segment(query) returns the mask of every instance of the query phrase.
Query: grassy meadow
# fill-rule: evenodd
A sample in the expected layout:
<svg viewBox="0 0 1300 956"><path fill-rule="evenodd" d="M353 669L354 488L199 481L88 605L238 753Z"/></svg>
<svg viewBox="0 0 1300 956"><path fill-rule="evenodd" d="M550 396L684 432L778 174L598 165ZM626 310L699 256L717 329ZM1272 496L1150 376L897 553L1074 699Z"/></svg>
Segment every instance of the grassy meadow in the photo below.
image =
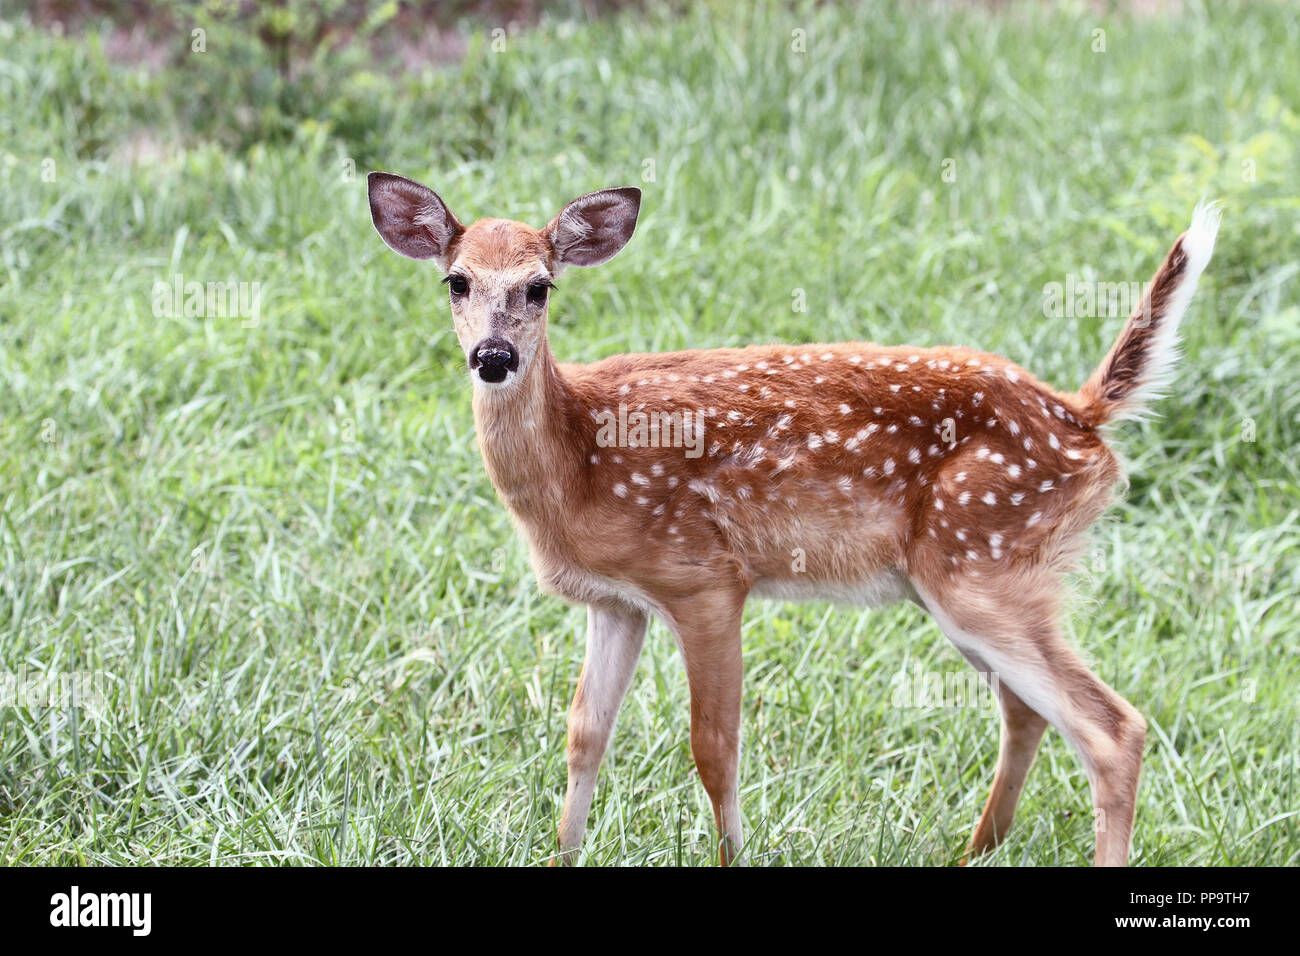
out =
<svg viewBox="0 0 1300 956"><path fill-rule="evenodd" d="M1044 287L1065 281L1146 282L1202 196L1225 203L1218 248L1185 324L1185 357L1157 417L1116 431L1132 479L1080 573L1071 624L1077 645L1150 722L1132 859L1136 865L1295 865L1300 858L1300 72L1300 12L1291 4L1189 2L1178 12L1131 14L1098 6L718 3L633 9L591 20L563 11L516 30L468 17L442 25L460 39L460 54L413 69L356 44L282 77L235 24L212 22L200 53L182 22L161 66L110 58L95 24L58 33L5 6L0 33L0 676L0 861L9 864L541 864L550 858L565 785L565 716L584 650L585 611L541 595L475 449L468 378L435 268L388 252L369 223L364 172L385 168L430 184L463 221L494 214L542 225L570 198L607 185L638 184L645 192L637 235L613 263L565 275L551 305L551 347L562 361L590 361L616 352L833 340L972 345L1002 353L1058 387L1076 388L1107 351L1124 315L1046 316ZM933 623L909 605L880 612L755 601L747 614L741 799L751 864L946 865L956 862L990 788L998 738L995 709L911 700L899 673L959 680L967 667ZM597 789L583 860L590 864L713 865L713 818L690 759L685 678L671 636L655 622ZM1088 780L1068 744L1049 731L1008 841L983 864L1082 865L1093 858ZM194 314L169 291L190 281L247 283L250 307L238 314ZM91 675L104 696L95 709L31 700L32 681L73 672Z"/></svg>

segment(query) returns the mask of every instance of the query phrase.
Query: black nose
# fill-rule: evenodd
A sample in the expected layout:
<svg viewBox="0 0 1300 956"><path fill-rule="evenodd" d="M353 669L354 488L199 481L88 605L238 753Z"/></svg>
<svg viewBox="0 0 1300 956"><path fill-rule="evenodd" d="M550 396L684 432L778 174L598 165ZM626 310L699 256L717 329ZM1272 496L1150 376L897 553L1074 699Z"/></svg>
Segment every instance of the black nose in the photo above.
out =
<svg viewBox="0 0 1300 956"><path fill-rule="evenodd" d="M488 338L479 343L471 352L470 365L472 370L477 370L480 378L488 383L498 383L504 380L508 372L518 371L518 353L509 342L498 338Z"/></svg>

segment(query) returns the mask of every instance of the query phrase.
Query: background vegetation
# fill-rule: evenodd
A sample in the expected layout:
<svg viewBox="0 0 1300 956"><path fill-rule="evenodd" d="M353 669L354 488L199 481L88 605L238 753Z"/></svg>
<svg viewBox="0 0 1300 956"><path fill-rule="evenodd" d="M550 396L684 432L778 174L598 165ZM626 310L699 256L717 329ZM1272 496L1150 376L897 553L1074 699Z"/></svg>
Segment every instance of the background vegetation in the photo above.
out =
<svg viewBox="0 0 1300 956"><path fill-rule="evenodd" d="M1151 724L1134 847L1136 864L1293 864L1297 861L1300 391L1300 199L1300 25L1294 5L1203 2L1155 13L1081 5L728 4L649 6L589 18L583 6L501 13L482 5L348 8L338 35L303 34L288 54L240 11L179 4L113 20L114 5L77 7L64 30L11 8L0 22L0 673L98 672L109 680L107 709L0 707L0 859L7 863L538 863L549 857L564 786L564 715L583 651L583 612L537 594L522 549L477 460L465 372L434 272L387 252L369 225L363 173L381 167L430 183L463 219L492 214L539 223L580 192L630 182L646 191L638 235L613 264L566 278L552 306L552 347L562 359L775 340L964 343L999 351L1063 388L1081 383L1112 341L1123 317L1045 318L1043 288L1068 276L1144 282L1204 195L1227 204L1219 248L1187 322L1186 357L1159 419L1120 432L1133 479L1081 578L1076 641ZM965 666L933 624L908 607L870 614L812 605L755 604L747 619L743 800L753 863L948 864L957 858L991 783L998 723L987 708L899 706L897 673L960 674ZM689 759L686 686L671 640L656 623L601 780L586 855L591 863L711 863L713 822ZM1010 838L991 863L1081 864L1093 854L1088 782L1068 745L1049 733ZM154 315L154 285L184 279L260 283L258 319ZM151 55L122 59L120 33L133 24Z"/></svg>

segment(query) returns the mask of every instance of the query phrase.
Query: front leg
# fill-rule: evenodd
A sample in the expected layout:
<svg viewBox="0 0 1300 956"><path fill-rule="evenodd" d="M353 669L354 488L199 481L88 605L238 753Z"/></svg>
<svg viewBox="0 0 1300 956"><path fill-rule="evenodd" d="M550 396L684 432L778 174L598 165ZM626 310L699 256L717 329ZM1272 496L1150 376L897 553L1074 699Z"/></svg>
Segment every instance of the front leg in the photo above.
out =
<svg viewBox="0 0 1300 956"><path fill-rule="evenodd" d="M703 593L679 600L667 608L683 657L690 690L690 740L696 766L712 805L719 837L719 860L723 866L734 863L743 843L743 827L738 798L738 774L743 673L741 639L741 624L745 593L738 589L723 589Z"/></svg>
<svg viewBox="0 0 1300 956"><path fill-rule="evenodd" d="M575 863L582 842L600 764L612 734L618 712L628 689L642 649L648 621L646 611L625 606L614 608L589 607L586 655L577 690L569 712L567 749L568 781L566 798L558 836L561 863Z"/></svg>

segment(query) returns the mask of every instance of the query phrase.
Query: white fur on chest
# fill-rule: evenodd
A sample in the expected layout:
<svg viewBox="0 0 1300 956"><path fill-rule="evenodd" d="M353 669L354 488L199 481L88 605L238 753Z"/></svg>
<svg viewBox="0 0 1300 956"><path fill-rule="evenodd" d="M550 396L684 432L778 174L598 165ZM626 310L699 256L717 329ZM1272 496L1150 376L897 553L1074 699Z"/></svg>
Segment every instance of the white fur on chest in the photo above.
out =
<svg viewBox="0 0 1300 956"><path fill-rule="evenodd" d="M534 558L533 564L536 577L542 590L578 603L599 605L611 601L615 601L648 611L658 611L657 606L646 594L631 584L591 572L575 564L560 561Z"/></svg>

